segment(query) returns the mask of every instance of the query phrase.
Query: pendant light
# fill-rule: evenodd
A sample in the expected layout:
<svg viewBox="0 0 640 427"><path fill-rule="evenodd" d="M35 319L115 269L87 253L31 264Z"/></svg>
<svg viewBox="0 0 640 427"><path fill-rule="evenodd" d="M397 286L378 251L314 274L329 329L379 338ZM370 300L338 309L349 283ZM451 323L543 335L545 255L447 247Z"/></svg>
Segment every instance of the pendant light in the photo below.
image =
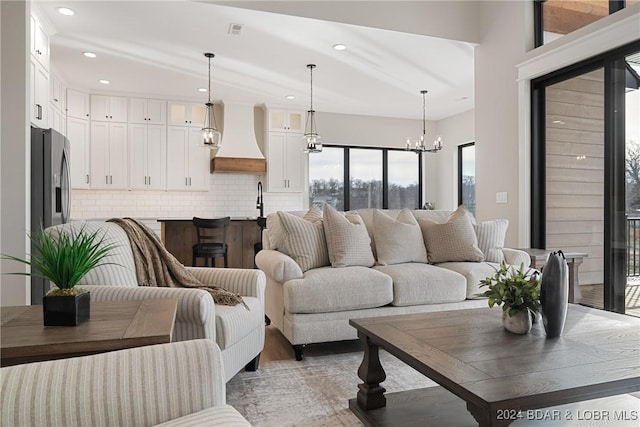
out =
<svg viewBox="0 0 640 427"><path fill-rule="evenodd" d="M407 138L405 150L412 151L417 153L428 152L435 153L442 149L442 141L440 137L436 138L433 143L433 147L427 147L426 142L426 104L425 95L429 92L426 90L421 90L420 92L423 98L423 131L421 136L413 144L410 138Z"/></svg>
<svg viewBox="0 0 640 427"><path fill-rule="evenodd" d="M204 55L208 60L209 64L208 77L208 100L206 104L205 119L204 125L202 129L203 139L203 143L206 148L219 148L221 145L221 134L218 130L214 112L214 105L211 101L211 60L215 55L212 53L204 53Z"/></svg>
<svg viewBox="0 0 640 427"><path fill-rule="evenodd" d="M317 66L314 64L308 64L307 67L310 71L310 108L307 112L307 117L304 136L303 137L305 144L304 153L317 153L322 151L322 145L321 138L318 134L316 129L315 112L313 108L313 69Z"/></svg>

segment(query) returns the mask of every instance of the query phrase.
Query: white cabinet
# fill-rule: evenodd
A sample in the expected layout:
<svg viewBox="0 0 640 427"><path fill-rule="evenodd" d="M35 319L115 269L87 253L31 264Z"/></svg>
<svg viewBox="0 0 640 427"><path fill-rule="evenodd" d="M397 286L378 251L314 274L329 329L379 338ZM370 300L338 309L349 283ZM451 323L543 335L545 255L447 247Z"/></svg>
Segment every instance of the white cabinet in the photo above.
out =
<svg viewBox="0 0 640 427"><path fill-rule="evenodd" d="M88 189L90 186L90 171L89 167L90 163L89 154L90 129L88 120L74 117L67 117L67 130L66 135L69 141L70 145L71 175L71 182L72 188L81 189Z"/></svg>
<svg viewBox="0 0 640 427"><path fill-rule="evenodd" d="M267 183L269 192L299 192L303 191L304 160L306 160L302 150L302 133L267 132Z"/></svg>
<svg viewBox="0 0 640 427"><path fill-rule="evenodd" d="M129 101L129 123L152 124L157 125L166 124L166 101L160 100L136 98L131 98Z"/></svg>
<svg viewBox="0 0 640 427"><path fill-rule="evenodd" d="M131 189L166 189L166 127L161 125L149 125L133 123L129 125L129 185Z"/></svg>
<svg viewBox="0 0 640 427"><path fill-rule="evenodd" d="M208 191L209 187L211 154L209 149L204 147L201 142L202 141L200 129L181 126L167 126L167 189L174 190Z"/></svg>
<svg viewBox="0 0 640 427"><path fill-rule="evenodd" d="M64 112L66 108L66 91L61 81L54 75L50 73L50 80L51 84L50 93L50 101L54 106L56 108L62 112Z"/></svg>
<svg viewBox="0 0 640 427"><path fill-rule="evenodd" d="M128 184L127 137L127 123L116 123L97 121L92 120L90 130L90 172L91 188L100 189L128 189Z"/></svg>
<svg viewBox="0 0 640 427"><path fill-rule="evenodd" d="M91 121L96 120L114 122L127 122L128 114L128 98L111 96L97 95L91 95L90 99Z"/></svg>
<svg viewBox="0 0 640 427"><path fill-rule="evenodd" d="M88 120L90 116L90 109L89 94L79 91L72 89L67 89L66 94L66 101L67 117L71 117L83 119Z"/></svg>
<svg viewBox="0 0 640 427"><path fill-rule="evenodd" d="M168 101L168 124L174 126L185 126L194 127L200 129L204 126L206 108L204 104L198 104L178 102Z"/></svg>
<svg viewBox="0 0 640 427"><path fill-rule="evenodd" d="M305 113L300 111L290 111L274 109L268 109L267 114L268 130L271 131L285 132L300 133L304 133L304 121Z"/></svg>
<svg viewBox="0 0 640 427"><path fill-rule="evenodd" d="M48 71L49 69L50 58L49 47L49 36L38 17L32 14L30 18L30 42L31 54L33 58Z"/></svg>
<svg viewBox="0 0 640 427"><path fill-rule="evenodd" d="M31 94L30 99L31 123L40 128L48 128L49 126L48 118L49 106L49 72L39 63L32 58L30 62L30 84Z"/></svg>
<svg viewBox="0 0 640 427"><path fill-rule="evenodd" d="M50 101L49 108L49 127L55 130L61 134L66 136L66 121L64 112L59 109Z"/></svg>

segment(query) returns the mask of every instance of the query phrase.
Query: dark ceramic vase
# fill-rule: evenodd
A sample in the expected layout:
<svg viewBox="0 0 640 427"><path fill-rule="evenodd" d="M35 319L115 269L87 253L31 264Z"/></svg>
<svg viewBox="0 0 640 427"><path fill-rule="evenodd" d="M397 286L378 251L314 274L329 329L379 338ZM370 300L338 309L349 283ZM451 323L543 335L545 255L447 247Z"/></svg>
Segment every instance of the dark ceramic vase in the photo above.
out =
<svg viewBox="0 0 640 427"><path fill-rule="evenodd" d="M89 320L90 316L90 292L85 292L81 294L73 296L43 296L43 317L45 326L76 326L85 321Z"/></svg>
<svg viewBox="0 0 640 427"><path fill-rule="evenodd" d="M543 324L546 332L547 338L554 338L562 335L566 319L568 304L568 267L562 251L550 253L547 260L543 268L541 280L540 299Z"/></svg>

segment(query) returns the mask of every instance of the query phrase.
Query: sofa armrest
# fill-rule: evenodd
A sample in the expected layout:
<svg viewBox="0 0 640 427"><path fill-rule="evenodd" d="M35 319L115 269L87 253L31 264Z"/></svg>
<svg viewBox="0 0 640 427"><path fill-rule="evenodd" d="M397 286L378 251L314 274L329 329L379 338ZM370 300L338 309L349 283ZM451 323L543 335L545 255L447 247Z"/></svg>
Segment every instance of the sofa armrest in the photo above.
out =
<svg viewBox="0 0 640 427"><path fill-rule="evenodd" d="M271 278L280 283L284 283L292 279L299 279L303 278L303 273L300 267L292 258L285 254L275 250L262 250L255 256L255 261L258 268Z"/></svg>
<svg viewBox="0 0 640 427"><path fill-rule="evenodd" d="M502 249L505 259L505 263L515 266L519 268L522 264L526 268L531 266L531 259L528 253L524 251L516 249L504 248Z"/></svg>
<svg viewBox="0 0 640 427"><path fill-rule="evenodd" d="M173 298L177 299L176 324L174 331L174 340L179 341L187 339L207 338L215 341L215 305L212 297L207 291L200 289L153 287L123 287L92 285L88 285L81 288L91 292L91 300L97 302Z"/></svg>
<svg viewBox="0 0 640 427"><path fill-rule="evenodd" d="M266 278L262 271L255 269L225 268L186 267L188 271L194 275L199 281L206 285L214 285L222 287L227 290L243 296L255 297L264 302L264 293L266 285Z"/></svg>
<svg viewBox="0 0 640 427"><path fill-rule="evenodd" d="M140 347L88 356L19 365L2 368L0 378L2 385L0 425L29 425L34 426L110 424L153 425L226 403L224 373L221 353L218 345L209 340L194 340L184 342Z"/></svg>

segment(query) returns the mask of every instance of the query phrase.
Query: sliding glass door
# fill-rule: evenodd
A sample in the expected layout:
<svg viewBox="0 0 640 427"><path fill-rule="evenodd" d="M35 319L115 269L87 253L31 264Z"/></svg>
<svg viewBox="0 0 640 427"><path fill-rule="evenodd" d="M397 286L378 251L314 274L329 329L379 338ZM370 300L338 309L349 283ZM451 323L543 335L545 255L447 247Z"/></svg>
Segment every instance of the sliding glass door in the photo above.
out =
<svg viewBox="0 0 640 427"><path fill-rule="evenodd" d="M640 64L640 42L626 46L532 81L532 212L532 247L586 254L579 275L584 304L619 312L640 315L640 292L634 293L632 288L640 284L639 273L632 268L640 256L640 159L639 138L640 99L638 95L638 71Z"/></svg>

